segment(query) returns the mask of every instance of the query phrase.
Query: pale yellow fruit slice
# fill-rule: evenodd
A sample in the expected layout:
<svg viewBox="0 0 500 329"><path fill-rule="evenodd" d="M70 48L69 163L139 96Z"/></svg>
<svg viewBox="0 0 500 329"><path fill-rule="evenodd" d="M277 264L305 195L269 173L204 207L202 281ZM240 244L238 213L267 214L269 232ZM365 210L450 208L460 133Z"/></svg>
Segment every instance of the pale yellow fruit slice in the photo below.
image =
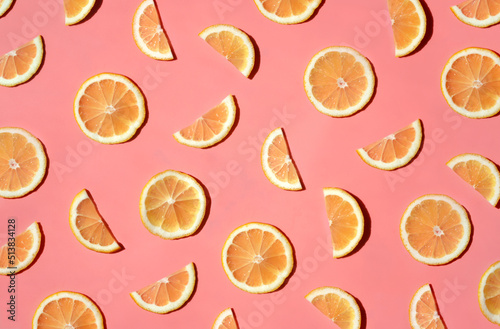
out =
<svg viewBox="0 0 500 329"><path fill-rule="evenodd" d="M429 284L426 284L418 289L414 295L410 303L409 312L410 324L412 329L446 329L439 313L436 301L431 288Z"/></svg>
<svg viewBox="0 0 500 329"><path fill-rule="evenodd" d="M311 17L322 2L322 0L254 0L260 12L267 18L274 22L282 24L295 24L303 22L307 20Z"/></svg>
<svg viewBox="0 0 500 329"><path fill-rule="evenodd" d="M391 18L393 34L395 45L395 53L396 57L400 57L408 55L416 49L424 38L426 31L426 25L427 25L425 12L419 0L387 0L389 12Z"/></svg>
<svg viewBox="0 0 500 329"><path fill-rule="evenodd" d="M13 2L13 0L0 0L0 17L2 17L10 8Z"/></svg>
<svg viewBox="0 0 500 329"><path fill-rule="evenodd" d="M28 81L37 73L41 65L44 55L44 44L41 36L37 36L37 37L18 48L7 53L0 57L0 86L13 87Z"/></svg>
<svg viewBox="0 0 500 329"><path fill-rule="evenodd" d="M38 254L41 245L42 235L38 223L34 222L23 232L13 237L9 235L8 238L7 243L0 248L0 275L9 275L13 273L18 273L30 266Z"/></svg>
<svg viewBox="0 0 500 329"><path fill-rule="evenodd" d="M485 28L500 22L500 2L497 0L465 0L457 5L450 7L452 11L459 20L466 24L477 27Z"/></svg>
<svg viewBox="0 0 500 329"><path fill-rule="evenodd" d="M491 322L500 325L500 260L490 266L482 276L479 284L478 295L479 302L480 308L484 316Z"/></svg>
<svg viewBox="0 0 500 329"><path fill-rule="evenodd" d="M83 20L91 11L95 4L95 0L64 0L65 22L66 25L72 25L77 23Z"/></svg>
<svg viewBox="0 0 500 329"><path fill-rule="evenodd" d="M212 329L238 329L239 327L236 321L233 310L229 308L221 312L216 319L212 327Z"/></svg>

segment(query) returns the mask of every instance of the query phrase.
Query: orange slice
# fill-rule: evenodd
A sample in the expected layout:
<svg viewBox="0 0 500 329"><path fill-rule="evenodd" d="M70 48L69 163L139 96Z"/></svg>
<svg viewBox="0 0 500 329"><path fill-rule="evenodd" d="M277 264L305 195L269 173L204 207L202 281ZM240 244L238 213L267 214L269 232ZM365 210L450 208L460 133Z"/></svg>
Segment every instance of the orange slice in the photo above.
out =
<svg viewBox="0 0 500 329"><path fill-rule="evenodd" d="M7 243L0 248L0 275L9 275L14 273L18 273L27 268L34 260L38 254L41 245L42 235L38 223L34 222L23 232L14 237L9 233ZM15 227L15 222L8 227Z"/></svg>
<svg viewBox="0 0 500 329"><path fill-rule="evenodd" d="M307 66L304 77L304 85L306 93L309 99L318 111L327 115L334 117L342 117L349 116L361 110L369 101L373 95L375 84L375 79L370 62L361 54L357 51L349 47L336 46L323 49L312 58Z"/></svg>
<svg viewBox="0 0 500 329"><path fill-rule="evenodd" d="M233 312L231 308L228 308L220 313L216 319L212 327L212 329L238 329L239 327L237 323Z"/></svg>
<svg viewBox="0 0 500 329"><path fill-rule="evenodd" d="M143 123L146 111L144 98L141 92L135 84L127 78L121 75L110 73L103 73L94 76L85 81L78 91L74 103L74 115L79 126L86 136L98 142L105 144L113 144L125 142L134 136Z"/></svg>
<svg viewBox="0 0 500 329"><path fill-rule="evenodd" d="M500 260L490 266L482 276L479 284L478 295L479 302L480 308L484 316L491 322L500 325Z"/></svg>
<svg viewBox="0 0 500 329"><path fill-rule="evenodd" d="M316 9L322 2L322 0L271 0L273 1L265 0L254 0L260 12L267 18L277 23L284 24L295 24L303 22L309 19L314 13Z"/></svg>
<svg viewBox="0 0 500 329"><path fill-rule="evenodd" d="M396 57L406 56L415 50L421 42L425 35L426 31L426 16L423 8L419 0L387 0L389 12L391 18L393 34L395 45L395 53Z"/></svg>
<svg viewBox="0 0 500 329"><path fill-rule="evenodd" d="M411 301L409 309L410 326L414 329L444 329L446 328L438 311L438 308L433 293L429 284L426 284L418 289Z"/></svg>
<svg viewBox="0 0 500 329"><path fill-rule="evenodd" d="M45 175L46 171L47 158L42 144L36 137L24 129L18 128L5 127L0 129L0 197L7 198L19 198L33 191L42 181Z"/></svg>
<svg viewBox="0 0 500 329"><path fill-rule="evenodd" d="M103 317L97 306L87 297L79 293L66 291L62 291L51 295L43 300L36 310L33 320L32 329L66 329L70 328L79 329L84 329L88 328L97 329L104 329Z"/></svg>
<svg viewBox="0 0 500 329"><path fill-rule="evenodd" d="M229 94L221 103L204 114L200 117L192 124L180 130L173 135L176 140L180 143L191 147L204 148L212 146L223 140L229 133L235 121L236 115L236 107L233 96Z"/></svg>
<svg viewBox="0 0 500 329"><path fill-rule="evenodd" d="M363 235L364 229L364 217L357 201L347 192L339 188L323 188L327 215L331 234L333 249L333 258L339 258L347 255L357 246Z"/></svg>
<svg viewBox="0 0 500 329"><path fill-rule="evenodd" d="M135 13L132 26L133 30L133 37L137 46L143 53L152 58L160 60L172 60L174 57L165 31L163 28L161 20L157 9L154 0L145 0L140 4Z"/></svg>
<svg viewBox="0 0 500 329"><path fill-rule="evenodd" d="M86 247L91 250L99 252L108 253L114 252L121 249L121 247L116 240L101 216L98 212L95 203L90 197L85 189L76 195L71 205L69 220L71 230L79 242Z"/></svg>
<svg viewBox="0 0 500 329"><path fill-rule="evenodd" d="M239 227L232 232L227 239L224 245L222 253L222 262L225 273L231 282L237 287L245 291L252 293L266 293L274 291L282 285L293 269L294 261L293 251L289 241L277 228L271 225L262 223L249 223Z"/></svg>
<svg viewBox="0 0 500 329"><path fill-rule="evenodd" d="M26 82L31 79L40 68L44 54L44 46L42 37L38 36L20 47L7 53L0 57L0 86L13 87Z"/></svg>
<svg viewBox="0 0 500 329"><path fill-rule="evenodd" d="M356 151L364 162L373 167L384 170L393 170L406 165L416 156L421 145L422 139L422 128L420 120L418 118L416 121L394 133L365 147L361 148Z"/></svg>
<svg viewBox="0 0 500 329"><path fill-rule="evenodd" d="M143 223L150 232L165 239L175 239L191 235L196 232L204 219L206 206L206 199L204 191L201 185L192 177L186 174L172 170L168 170L154 176L146 185L142 192L140 202L140 212Z"/></svg>
<svg viewBox="0 0 500 329"><path fill-rule="evenodd" d="M310 292L305 298L315 307L337 325L340 329L359 329L361 326L361 314L359 306L353 296L341 289L336 287L320 287Z"/></svg>
<svg viewBox="0 0 500 329"><path fill-rule="evenodd" d="M290 156L289 148L281 128L277 128L268 135L263 144L261 154L261 161L262 167L266 176L270 182L279 187L286 190L300 190L303 188L298 175L297 169Z"/></svg>
<svg viewBox="0 0 500 329"><path fill-rule="evenodd" d="M466 248L469 242L471 233L471 225L467 214L464 208L452 198L444 195L435 195L429 194L421 197L413 201L407 208L403 215L400 226L400 235L403 243L407 250L413 258L425 264L432 265L439 265L448 263L461 255Z"/></svg>
<svg viewBox="0 0 500 329"><path fill-rule="evenodd" d="M454 54L448 61L445 66L441 76L441 89L444 96L450 107L458 113L469 118L485 118L490 117L496 114L500 111L500 58L497 54L490 50L482 48L467 48Z"/></svg>
<svg viewBox="0 0 500 329"><path fill-rule="evenodd" d="M189 299L193 293L196 281L196 274L194 264L190 263L189 265L174 273L130 294L137 305L146 310L154 313L165 314L178 309L184 305Z"/></svg>
<svg viewBox="0 0 500 329"><path fill-rule="evenodd" d="M477 27L485 28L500 22L500 3L496 0L466 0L457 5L451 7L452 11L459 20L466 24Z"/></svg>
<svg viewBox="0 0 500 329"><path fill-rule="evenodd" d="M13 0L0 0L0 17L2 17L10 8L13 2Z"/></svg>
<svg viewBox="0 0 500 329"><path fill-rule="evenodd" d="M223 56L241 72L244 76L249 77L253 69L255 61L255 52L252 41L246 33L235 27L230 25L219 24L210 26L203 30L199 35L203 39L214 49Z"/></svg>
<svg viewBox="0 0 500 329"><path fill-rule="evenodd" d="M64 0L65 22L66 25L72 25L77 23L83 20L91 11L95 4L95 0Z"/></svg>
<svg viewBox="0 0 500 329"><path fill-rule="evenodd" d="M477 191L494 206L497 204L500 199L500 174L496 164L495 164L481 155L466 153L457 156L450 160L446 165L450 168Z"/></svg>

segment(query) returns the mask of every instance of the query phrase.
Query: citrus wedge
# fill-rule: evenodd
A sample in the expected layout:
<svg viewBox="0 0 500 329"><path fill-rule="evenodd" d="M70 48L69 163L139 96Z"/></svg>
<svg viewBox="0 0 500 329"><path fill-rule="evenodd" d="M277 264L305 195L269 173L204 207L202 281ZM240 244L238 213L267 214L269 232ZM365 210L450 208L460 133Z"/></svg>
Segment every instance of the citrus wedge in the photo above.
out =
<svg viewBox="0 0 500 329"><path fill-rule="evenodd" d="M71 205L69 219L70 227L73 233L79 242L86 247L91 250L104 253L109 253L117 251L121 249L121 247L117 242L107 225L97 210L95 203L84 189L76 195Z"/></svg>
<svg viewBox="0 0 500 329"><path fill-rule="evenodd" d="M425 12L419 0L387 0L389 12L391 18L393 34L395 45L395 53L396 57L406 56L415 50L421 42L425 35L426 31L426 17Z"/></svg>
<svg viewBox="0 0 500 329"><path fill-rule="evenodd" d="M138 87L131 81L127 78L121 75L110 73L103 73L94 76L85 81L78 91L74 103L74 115L79 126L86 136L98 142L105 144L113 144L125 142L134 136L144 121L146 112L144 99L142 94Z"/></svg>
<svg viewBox="0 0 500 329"><path fill-rule="evenodd" d="M186 174L172 170L167 170L156 175L147 183L142 192L140 202L140 210L142 221L146 228L152 233L166 239L175 239L191 235L196 232L204 219L206 206L206 199L204 191L201 185L192 177Z"/></svg>
<svg viewBox="0 0 500 329"><path fill-rule="evenodd" d="M69 329L67 328L82 329L90 328L97 329L104 329L103 317L100 311L93 301L87 297L79 293L66 291L62 291L51 295L43 300L36 310L33 320L32 329Z"/></svg>
<svg viewBox="0 0 500 329"><path fill-rule="evenodd" d="M174 273L130 294L137 305L146 310L154 313L165 314L178 309L184 305L189 299L193 293L196 281L196 272L193 262Z"/></svg>
<svg viewBox="0 0 500 329"><path fill-rule="evenodd" d="M266 293L274 291L279 288L290 274L293 268L294 262L293 250L289 241L277 228L271 225L262 223L249 223L239 227L232 232L227 239L224 245L222 253L222 262L225 273L231 282L237 287L245 291L252 293Z"/></svg>
<svg viewBox="0 0 500 329"><path fill-rule="evenodd" d="M400 235L403 243L407 250L413 258L427 265L439 265L448 263L461 255L466 248L469 242L471 233L471 225L467 214L464 208L453 199L445 195L435 195L429 194L421 197L413 201L407 208L403 215L400 226Z"/></svg>
<svg viewBox="0 0 500 329"><path fill-rule="evenodd" d="M429 284L426 284L418 289L414 295L410 303L409 312L410 324L412 329L444 329L446 328L438 312L438 308L431 288Z"/></svg>
<svg viewBox="0 0 500 329"><path fill-rule="evenodd" d="M372 167L384 170L393 170L406 165L416 156L421 145L422 139L422 128L420 120L418 118L416 121L394 133L365 147L358 149L357 152L363 161Z"/></svg>
<svg viewBox="0 0 500 329"><path fill-rule="evenodd" d="M495 164L481 155L466 153L458 155L450 160L447 164L452 170L477 191L494 206L497 204L500 199L500 174L496 164Z"/></svg>
<svg viewBox="0 0 500 329"><path fill-rule="evenodd" d="M174 57L165 31L163 28L161 20L157 9L154 0L144 0L137 9L133 18L133 22L132 26L133 30L133 37L137 46L145 55L158 60L172 60Z"/></svg>
<svg viewBox="0 0 500 329"><path fill-rule="evenodd" d="M322 0L275 0L271 1L267 0L254 0L260 12L267 18L274 22L282 24L295 24L303 22L309 19L314 13L317 8L322 2Z"/></svg>
<svg viewBox="0 0 500 329"><path fill-rule="evenodd" d="M253 69L255 61L255 52L252 41L246 33L235 27L230 25L219 24L210 26L203 30L199 35L203 39L214 49L223 56L241 72L244 76L249 77Z"/></svg>
<svg viewBox="0 0 500 329"><path fill-rule="evenodd" d="M90 12L94 6L96 0L64 0L65 22L66 25L72 25L77 23L83 20Z"/></svg>
<svg viewBox="0 0 500 329"><path fill-rule="evenodd" d="M41 36L37 36L37 37L18 48L7 53L0 57L0 86L13 87L26 82L31 79L40 68L44 54L44 44Z"/></svg>
<svg viewBox="0 0 500 329"><path fill-rule="evenodd" d="M237 323L232 309L228 308L220 313L216 319L212 327L212 329L238 329L239 327Z"/></svg>
<svg viewBox="0 0 500 329"><path fill-rule="evenodd" d="M0 17L2 17L10 8L13 2L13 0L0 0Z"/></svg>
<svg viewBox="0 0 500 329"><path fill-rule="evenodd" d="M491 322L500 325L500 260L490 266L482 276L479 284L478 295L479 302L480 308L484 316Z"/></svg>
<svg viewBox="0 0 500 329"><path fill-rule="evenodd" d="M173 135L178 142L185 145L198 148L204 148L212 146L223 140L229 133L235 121L236 115L236 107L233 96L229 94L221 103L204 114L200 117L192 124L180 130Z"/></svg>
<svg viewBox="0 0 500 329"><path fill-rule="evenodd" d="M485 28L500 22L500 4L498 0L467 0L451 7L452 11L459 20L466 24L477 27Z"/></svg>
<svg viewBox="0 0 500 329"><path fill-rule="evenodd" d="M490 117L496 114L500 111L500 58L497 54L490 50L482 48L467 48L454 54L448 61L445 66L441 76L441 90L449 106L458 113L469 118L485 118Z"/></svg>
<svg viewBox="0 0 500 329"><path fill-rule="evenodd" d="M309 99L318 111L327 115L334 117L342 117L349 116L361 110L369 101L373 95L375 84L375 79L370 62L361 54L357 51L349 47L336 46L323 49L312 58L307 66L304 77L304 85L306 93Z"/></svg>
<svg viewBox="0 0 500 329"><path fill-rule="evenodd" d="M363 235L364 229L364 217L357 201L347 192L339 188L323 188L327 215L331 234L333 249L333 258L339 258L347 255L357 246Z"/></svg>
<svg viewBox="0 0 500 329"><path fill-rule="evenodd" d="M24 196L34 190L42 181L45 175L46 171L47 158L42 144L36 137L24 129L18 128L5 127L0 129L0 197L7 198L16 198Z"/></svg>
<svg viewBox="0 0 500 329"><path fill-rule="evenodd" d="M35 259L40 249L42 236L38 223L34 222L23 232L14 237L9 235L7 243L0 248L0 275L9 275L14 273L18 273L27 268ZM8 227L15 227L15 223L13 226Z"/></svg>
<svg viewBox="0 0 500 329"><path fill-rule="evenodd" d="M359 329L361 326L361 314L359 306L353 296L341 289L336 287L320 287L310 292L305 298L315 307L337 325L340 329Z"/></svg>

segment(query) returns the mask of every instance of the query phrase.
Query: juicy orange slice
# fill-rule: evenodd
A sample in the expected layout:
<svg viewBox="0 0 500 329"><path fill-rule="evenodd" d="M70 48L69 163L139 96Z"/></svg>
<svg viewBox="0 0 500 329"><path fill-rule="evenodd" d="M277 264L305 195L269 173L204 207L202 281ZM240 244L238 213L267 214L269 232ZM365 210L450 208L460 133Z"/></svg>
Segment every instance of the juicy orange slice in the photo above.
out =
<svg viewBox="0 0 500 329"><path fill-rule="evenodd" d="M500 111L500 58L497 54L490 50L482 48L467 48L456 53L449 59L445 66L441 76L441 89L444 96L450 107L458 113L469 118L485 118L490 117L496 114Z"/></svg>
<svg viewBox="0 0 500 329"><path fill-rule="evenodd" d="M79 293L66 291L62 291L51 295L43 300L36 310L33 320L32 329L66 329L70 328L79 329L89 328L98 329L104 329L103 317L97 306L87 297Z"/></svg>
<svg viewBox="0 0 500 329"><path fill-rule="evenodd" d="M433 293L429 284L426 284L418 289L411 301L409 309L410 326L414 329L445 329L445 326L438 311L437 305Z"/></svg>
<svg viewBox="0 0 500 329"><path fill-rule="evenodd" d="M16 86L30 80L40 68L44 54L44 46L42 37L38 36L20 47L7 53L0 57L0 85L10 87Z"/></svg>
<svg viewBox="0 0 500 329"><path fill-rule="evenodd" d="M79 242L86 247L91 250L99 252L108 253L114 252L121 249L121 247L117 242L107 225L97 210L95 203L90 197L85 189L76 195L71 205L69 221L71 230Z"/></svg>
<svg viewBox="0 0 500 329"><path fill-rule="evenodd" d="M144 98L141 92L135 84L127 78L121 75L110 73L103 73L94 76L85 81L78 91L74 104L74 115L79 126L86 136L98 142L105 144L113 144L125 142L134 136L143 123L146 111Z"/></svg>
<svg viewBox="0 0 500 329"><path fill-rule="evenodd" d="M309 302L332 321L341 329L359 329L361 326L361 314L359 306L353 296L341 289L336 287L320 287L310 292L306 297Z"/></svg>
<svg viewBox="0 0 500 329"><path fill-rule="evenodd" d="M130 294L137 305L146 310L154 313L165 314L178 309L184 305L189 299L193 293L196 281L196 274L194 264L190 263L189 265L174 273Z"/></svg>
<svg viewBox="0 0 500 329"><path fill-rule="evenodd" d="M419 0L387 0L388 4L389 12L391 18L393 34L395 45L395 53L396 57L406 56L415 50L421 42L425 35L426 31L426 16L422 6Z"/></svg>
<svg viewBox="0 0 500 329"><path fill-rule="evenodd" d="M46 171L47 158L42 144L35 136L23 129L6 127L7 128L0 128L0 197L7 198L16 198L24 196L34 190L42 181L45 175Z"/></svg>
<svg viewBox="0 0 500 329"><path fill-rule="evenodd" d="M212 327L212 329L238 329L239 327L237 323L232 309L228 308L220 313L216 319Z"/></svg>
<svg viewBox="0 0 500 329"><path fill-rule="evenodd" d="M42 235L38 223L34 222L23 232L14 237L9 236L7 243L0 248L0 275L9 275L13 273L18 273L27 268L34 260L38 254L41 245ZM12 242L14 242L14 246L12 246Z"/></svg>
<svg viewBox="0 0 500 329"><path fill-rule="evenodd" d="M72 25L77 23L83 20L91 11L95 4L95 0L64 0L65 22L66 25Z"/></svg>
<svg viewBox="0 0 500 329"><path fill-rule="evenodd" d="M255 52L252 41L246 33L235 27L230 25L219 24L210 26L203 30L199 35L203 39L214 49L223 56L241 72L244 76L249 77L253 69L255 61Z"/></svg>
<svg viewBox="0 0 500 329"><path fill-rule="evenodd" d="M229 94L221 103L204 114L200 117L192 124L180 130L173 135L176 140L180 143L191 147L204 148L212 146L223 140L229 133L235 121L236 115L236 107L233 96Z"/></svg>
<svg viewBox="0 0 500 329"><path fill-rule="evenodd" d="M479 284L478 295L479 302L480 308L484 316L491 322L500 325L500 260L490 266L482 276Z"/></svg>
<svg viewBox="0 0 500 329"><path fill-rule="evenodd" d="M310 61L306 69L304 77L304 85L306 93L309 99L318 111L327 115L334 117L342 117L349 116L364 108L371 98L373 94L375 85L375 79L370 62L361 54L357 51L349 47L334 46L324 49L315 55Z"/></svg>
<svg viewBox="0 0 500 329"><path fill-rule="evenodd" d="M136 44L143 53L152 58L160 60L172 60L174 57L165 31L163 28L161 20L157 9L154 0L144 0L137 9L134 16L132 25L133 29L133 36Z"/></svg>
<svg viewBox="0 0 500 329"><path fill-rule="evenodd" d="M485 28L500 22L500 3L496 0L465 0L459 4L451 7L452 11L459 20L466 24L477 27Z"/></svg>
<svg viewBox="0 0 500 329"><path fill-rule="evenodd" d="M303 22L309 19L314 13L316 9L322 2L322 0L271 0L273 1L265 0L254 0L260 12L267 18L277 23L284 24L295 24Z"/></svg>
<svg viewBox="0 0 500 329"><path fill-rule="evenodd" d="M13 2L13 0L0 0L0 17L2 17L10 8Z"/></svg>
<svg viewBox="0 0 500 329"><path fill-rule="evenodd" d="M471 233L471 225L467 214L464 208L452 198L444 195L433 195L429 194L421 197L413 201L407 208L403 215L400 226L400 234L403 244L413 258L425 264L432 265L439 265L448 263L461 255L466 248L469 242Z"/></svg>
<svg viewBox="0 0 500 329"><path fill-rule="evenodd" d="M291 273L294 263L293 251L289 241L277 228L271 225L262 223L249 223L239 227L232 232L227 239L224 245L222 253L222 262L224 270L230 281L237 287L245 291L252 293L266 293L274 291L283 285L285 280Z"/></svg>
<svg viewBox="0 0 500 329"><path fill-rule="evenodd" d="M416 156L421 145L422 139L422 128L420 120L417 119L416 121L394 133L365 147L358 149L357 152L364 162L373 167L385 170L393 170L406 165Z"/></svg>
<svg viewBox="0 0 500 329"><path fill-rule="evenodd" d="M261 154L261 161L262 167L266 176L270 182L279 187L286 190L300 190L303 188L298 175L296 167L291 158L287 143L281 128L277 128L268 135L263 144Z"/></svg>

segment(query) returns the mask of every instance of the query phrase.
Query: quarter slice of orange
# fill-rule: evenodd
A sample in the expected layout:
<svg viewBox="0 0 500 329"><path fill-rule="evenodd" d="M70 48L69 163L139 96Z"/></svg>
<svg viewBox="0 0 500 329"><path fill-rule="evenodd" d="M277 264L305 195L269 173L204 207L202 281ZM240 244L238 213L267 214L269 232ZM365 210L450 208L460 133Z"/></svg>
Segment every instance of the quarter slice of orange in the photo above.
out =
<svg viewBox="0 0 500 329"><path fill-rule="evenodd" d="M82 21L91 11L95 4L95 0L64 0L65 22L66 25L72 25Z"/></svg>
<svg viewBox="0 0 500 329"><path fill-rule="evenodd" d="M411 301L409 309L410 324L412 329L444 329L446 328L439 313L436 301L430 285L426 284L418 289Z"/></svg>
<svg viewBox="0 0 500 329"><path fill-rule="evenodd" d="M282 24L295 24L303 22L309 19L313 15L315 11L322 2L322 0L254 0L260 12L267 18L274 22Z"/></svg>
<svg viewBox="0 0 500 329"><path fill-rule="evenodd" d="M426 31L426 17L425 12L419 0L387 0L389 12L391 18L393 34L395 45L395 53L396 57L406 56L415 50L421 42L425 35Z"/></svg>
<svg viewBox="0 0 500 329"><path fill-rule="evenodd" d="M457 5L450 7L452 11L459 20L466 24L477 27L485 28L500 22L500 3L496 0L465 0Z"/></svg>
<svg viewBox="0 0 500 329"><path fill-rule="evenodd" d="M0 248L0 275L9 275L14 273L18 273L27 268L34 260L38 254L41 244L42 236L38 222L34 222L23 232L13 237L9 235L7 243ZM15 222L11 227L15 228Z"/></svg>
<svg viewBox="0 0 500 329"><path fill-rule="evenodd" d="M41 65L44 55L44 44L41 36L37 36L37 37L18 48L7 53L0 57L0 86L13 87L28 81L37 73Z"/></svg>

